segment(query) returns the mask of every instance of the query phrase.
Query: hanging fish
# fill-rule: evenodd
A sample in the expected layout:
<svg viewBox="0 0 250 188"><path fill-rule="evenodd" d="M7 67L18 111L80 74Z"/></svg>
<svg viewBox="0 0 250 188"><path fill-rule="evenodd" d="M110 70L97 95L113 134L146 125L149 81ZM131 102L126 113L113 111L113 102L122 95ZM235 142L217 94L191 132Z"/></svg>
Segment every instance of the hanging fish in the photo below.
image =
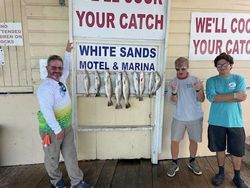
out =
<svg viewBox="0 0 250 188"><path fill-rule="evenodd" d="M150 72L149 83L148 89L149 95L149 97L152 97L154 89L155 79L155 73L154 72Z"/></svg>
<svg viewBox="0 0 250 188"><path fill-rule="evenodd" d="M137 72L133 72L133 83L135 92L136 98L139 98L139 80Z"/></svg>
<svg viewBox="0 0 250 188"><path fill-rule="evenodd" d="M153 95L156 95L156 91L160 88L161 84L161 80L162 82L160 74L156 71L155 74L155 81Z"/></svg>
<svg viewBox="0 0 250 188"><path fill-rule="evenodd" d="M100 96L100 92L101 82L100 76L98 72L99 71L95 71L95 90L96 94L95 95L96 97Z"/></svg>
<svg viewBox="0 0 250 188"><path fill-rule="evenodd" d="M83 77L84 86L85 92L85 96L88 97L90 95L89 91L90 85L90 81L89 74L87 70L84 70Z"/></svg>
<svg viewBox="0 0 250 188"><path fill-rule="evenodd" d="M125 102L125 108L129 108L130 106L129 100L130 90L129 81L128 77L127 72L123 72L122 79L122 86L123 90L122 91Z"/></svg>
<svg viewBox="0 0 250 188"><path fill-rule="evenodd" d="M115 89L116 103L115 109L121 109L122 107L121 103L120 103L122 95L122 74L121 72L117 72L116 85Z"/></svg>
<svg viewBox="0 0 250 188"><path fill-rule="evenodd" d="M143 99L143 95L145 87L145 83L144 72L141 71L140 74L139 80L140 78L139 83L140 84L139 86L140 90L139 88L139 101L142 101Z"/></svg>
<svg viewBox="0 0 250 188"><path fill-rule="evenodd" d="M113 104L112 99L111 101L112 93L112 85L110 73L107 71L105 73L104 79L105 89L106 95L108 99L108 103L107 106L112 106Z"/></svg>

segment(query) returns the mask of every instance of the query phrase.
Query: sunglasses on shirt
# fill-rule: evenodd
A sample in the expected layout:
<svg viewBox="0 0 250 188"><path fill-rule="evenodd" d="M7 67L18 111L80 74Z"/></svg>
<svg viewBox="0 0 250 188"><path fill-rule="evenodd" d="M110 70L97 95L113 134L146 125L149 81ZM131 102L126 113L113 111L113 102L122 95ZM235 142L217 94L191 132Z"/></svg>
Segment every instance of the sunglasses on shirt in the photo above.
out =
<svg viewBox="0 0 250 188"><path fill-rule="evenodd" d="M58 82L58 83L60 87L60 91L64 92L64 93L67 91L66 87L62 82Z"/></svg>

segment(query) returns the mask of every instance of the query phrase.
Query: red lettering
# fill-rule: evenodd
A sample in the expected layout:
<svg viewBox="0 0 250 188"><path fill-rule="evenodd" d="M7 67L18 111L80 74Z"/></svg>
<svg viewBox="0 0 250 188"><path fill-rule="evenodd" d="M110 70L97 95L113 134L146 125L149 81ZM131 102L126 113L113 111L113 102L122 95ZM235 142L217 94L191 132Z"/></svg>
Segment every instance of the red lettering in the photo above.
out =
<svg viewBox="0 0 250 188"><path fill-rule="evenodd" d="M196 33L200 33L199 32L203 33L204 32L205 22L205 18L196 18Z"/></svg>
<svg viewBox="0 0 250 188"><path fill-rule="evenodd" d="M232 46L232 40L228 40L226 43L226 52L229 54L231 54L232 51L231 48L229 48L231 44Z"/></svg>
<svg viewBox="0 0 250 188"><path fill-rule="evenodd" d="M151 30L152 28L153 30L154 25L152 22L151 25L149 19L153 20L154 19L153 15L149 14L151 15L147 15L146 21L146 25L147 29Z"/></svg>
<svg viewBox="0 0 250 188"><path fill-rule="evenodd" d="M157 15L147 14L149 15L143 14L134 14L128 15L124 13L120 16L119 22L122 29L143 29L143 26L147 28L146 29L150 30L153 29L163 29L164 17L163 15Z"/></svg>
<svg viewBox="0 0 250 188"><path fill-rule="evenodd" d="M234 33L238 30L237 29L234 25L235 21L237 24L237 19L235 18L233 18L231 22L231 29L232 33Z"/></svg>
<svg viewBox="0 0 250 188"><path fill-rule="evenodd" d="M226 33L227 31L227 29L225 29L225 18L222 18L221 23L220 25L219 23L219 19L218 18L214 18L215 20L215 33Z"/></svg>
<svg viewBox="0 0 250 188"><path fill-rule="evenodd" d="M98 26L96 27L101 28L105 28L103 27L111 28L109 27L115 28L114 21L115 17L113 13L99 12L94 13L89 11L90 12L81 11L83 12L76 11L77 16L79 20L79 26L82 27L84 22L88 27Z"/></svg>
<svg viewBox="0 0 250 188"><path fill-rule="evenodd" d="M93 27L95 22L95 17L93 13L94 12L87 12L86 17L86 25L89 27Z"/></svg>
<svg viewBox="0 0 250 188"><path fill-rule="evenodd" d="M161 31L163 28L163 18L164 20L163 14L162 16L161 14L159 19L157 14L155 20L155 29L158 29L158 28L158 24L160 28L159 28Z"/></svg>
<svg viewBox="0 0 250 188"><path fill-rule="evenodd" d="M128 18L127 14L123 13L124 14L121 14L119 22L122 29L126 29L128 25L128 24L124 22L125 21L123 20Z"/></svg>
<svg viewBox="0 0 250 188"><path fill-rule="evenodd" d="M114 28L115 28L114 21L115 17L113 13L107 13L107 28L111 27Z"/></svg>
<svg viewBox="0 0 250 188"><path fill-rule="evenodd" d="M212 18L211 17L207 17L209 18L206 18L206 31L205 29L206 33L211 33L212 29L211 31L212 22Z"/></svg>
<svg viewBox="0 0 250 188"><path fill-rule="evenodd" d="M142 29L143 25L143 19L145 18L145 14L138 14L137 16L139 19L139 29ZM147 24L147 21L146 22Z"/></svg>
<svg viewBox="0 0 250 188"><path fill-rule="evenodd" d="M158 4L162 5L162 0L125 0L126 3L131 3L133 1L138 4L143 2L143 1L147 4Z"/></svg>
<svg viewBox="0 0 250 188"><path fill-rule="evenodd" d="M216 40L216 49L215 54L221 54L222 52L222 48L221 50L222 44L222 40Z"/></svg>
<svg viewBox="0 0 250 188"><path fill-rule="evenodd" d="M246 24L246 32L249 33L250 33L250 26L249 22L250 24L250 19L247 19Z"/></svg>
<svg viewBox="0 0 250 188"><path fill-rule="evenodd" d="M79 19L79 26L82 26L82 23L85 12L82 12L81 15L79 11L76 11L76 13Z"/></svg>
<svg viewBox="0 0 250 188"><path fill-rule="evenodd" d="M238 25L238 29L239 33L243 33L244 31L244 19L241 18L239 21Z"/></svg>
<svg viewBox="0 0 250 188"><path fill-rule="evenodd" d="M203 55L204 54L217 54L222 52L221 48L222 46L222 40L193 40L194 48L194 53L197 54L198 54L198 52Z"/></svg>
<svg viewBox="0 0 250 188"><path fill-rule="evenodd" d="M136 14L132 14L130 18L129 28L131 29L132 28L137 29L137 25L135 15Z"/></svg>
<svg viewBox="0 0 250 188"><path fill-rule="evenodd" d="M238 21L236 18L233 18L231 22L231 29L232 33L236 33L237 32L242 33L247 32L245 33L250 33L250 21L249 17L246 21L244 18L240 18Z"/></svg>
<svg viewBox="0 0 250 188"><path fill-rule="evenodd" d="M195 41L197 40L193 40L193 42L195 50L195 54L197 54L198 48L198 47L200 40Z"/></svg>
<svg viewBox="0 0 250 188"><path fill-rule="evenodd" d="M249 54L250 54L250 40L248 40L246 44L246 53Z"/></svg>

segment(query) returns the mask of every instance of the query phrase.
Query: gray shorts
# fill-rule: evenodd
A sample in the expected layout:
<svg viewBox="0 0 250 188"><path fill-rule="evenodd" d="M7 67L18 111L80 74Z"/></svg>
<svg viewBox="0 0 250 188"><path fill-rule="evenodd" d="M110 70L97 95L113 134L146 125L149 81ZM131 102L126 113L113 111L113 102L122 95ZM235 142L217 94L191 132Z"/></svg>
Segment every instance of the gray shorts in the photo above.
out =
<svg viewBox="0 0 250 188"><path fill-rule="evenodd" d="M189 139L190 139L196 142L201 142L202 140L202 132L203 118L197 119L199 120L189 121L180 121L173 118L171 128L171 140L174 141L179 141L183 139L186 128L188 133Z"/></svg>

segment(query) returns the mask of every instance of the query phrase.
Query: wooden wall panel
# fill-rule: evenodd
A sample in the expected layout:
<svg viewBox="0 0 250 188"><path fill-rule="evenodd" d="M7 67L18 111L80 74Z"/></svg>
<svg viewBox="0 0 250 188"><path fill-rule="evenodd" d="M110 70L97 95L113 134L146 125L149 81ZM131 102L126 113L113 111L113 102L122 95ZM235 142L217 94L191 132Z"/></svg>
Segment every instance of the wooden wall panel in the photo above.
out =
<svg viewBox="0 0 250 188"><path fill-rule="evenodd" d="M23 11L25 7L23 0L0 0L0 10L1 8L0 17L0 22L13 23L22 23L23 39L23 46L7 46L3 47L5 55L5 65L0 67L0 92L4 92L10 89L10 93L16 90L18 92L26 92L28 87L28 91L30 92L30 88L32 88L31 83L31 76L29 76L31 71L29 65L30 59L28 51L26 50L28 47L28 39L26 36L26 16L23 16Z"/></svg>
<svg viewBox="0 0 250 188"><path fill-rule="evenodd" d="M10 66L11 80L12 86L19 86L19 73L18 69L17 54L17 47L15 46L10 46L8 47L9 51L9 62ZM13 0L5 0L6 4L6 8L7 6L8 8L6 12L6 22L14 22L17 20L14 20L14 5Z"/></svg>
<svg viewBox="0 0 250 188"><path fill-rule="evenodd" d="M28 84L27 80L27 76L25 60L25 55L24 48L23 46L21 47L16 47L17 53L18 71L19 75L18 80L19 78L19 85L22 86L26 86ZM21 4L21 0L15 0L15 4L13 1L13 6L14 20L17 22L22 22ZM24 43L25 45L25 42Z"/></svg>
<svg viewBox="0 0 250 188"><path fill-rule="evenodd" d="M40 1L36 0L24 0L27 5L36 5L51 6L57 6L59 5L58 1L59 3L59 0L38 0ZM69 0L65 0L66 4L68 1Z"/></svg>
<svg viewBox="0 0 250 188"><path fill-rule="evenodd" d="M40 82L39 59L45 59L49 56L53 54L57 54L63 56L65 48L68 38L68 13L67 0L66 2L66 6L60 6L58 0L46 0L42 1L30 0L24 0L26 4L25 13L27 20L27 26L29 42L29 48L31 67L32 83L35 89Z"/></svg>
<svg viewBox="0 0 250 188"><path fill-rule="evenodd" d="M10 56L9 51L9 47L3 47L4 51L5 65L4 63L3 70L4 82L4 86L12 86L11 71L11 67L9 57ZM11 10L11 7L8 7L10 3L10 0L4 1L3 0L4 8L4 20L2 21L7 22L8 20L7 15L6 15L10 8Z"/></svg>
<svg viewBox="0 0 250 188"><path fill-rule="evenodd" d="M68 32L68 20L39 20L29 19L28 22L28 28L29 32L52 32L57 33L64 32Z"/></svg>
<svg viewBox="0 0 250 188"><path fill-rule="evenodd" d="M0 0L0 11L1 9L0 14L0 22L4 22L5 20L5 4L4 0ZM0 65L0 86L4 86L4 66ZM6 47L2 47L4 51L6 51Z"/></svg>
<svg viewBox="0 0 250 188"><path fill-rule="evenodd" d="M50 45L55 44L59 45L58 44L65 46L65 41L67 41L68 37L68 32L52 33L44 33L37 32L33 33L29 33L29 38L31 46L32 45L44 45L48 44ZM40 36L42 35L43 37ZM47 40L44 40L45 39Z"/></svg>
<svg viewBox="0 0 250 188"><path fill-rule="evenodd" d="M35 19L42 19L40 18L47 19L52 19L67 20L68 18L68 11L67 7L53 6L27 6L26 9L26 14L28 18Z"/></svg>
<svg viewBox="0 0 250 188"><path fill-rule="evenodd" d="M199 1L201 0L172 0L171 3L172 3L171 7L174 8L181 8L179 7L186 9L196 9L196 11L209 11L214 10L212 11L219 10L221 13L223 10L230 11L245 11L249 12L250 1L242 0L229 0L225 1L213 0Z"/></svg>

